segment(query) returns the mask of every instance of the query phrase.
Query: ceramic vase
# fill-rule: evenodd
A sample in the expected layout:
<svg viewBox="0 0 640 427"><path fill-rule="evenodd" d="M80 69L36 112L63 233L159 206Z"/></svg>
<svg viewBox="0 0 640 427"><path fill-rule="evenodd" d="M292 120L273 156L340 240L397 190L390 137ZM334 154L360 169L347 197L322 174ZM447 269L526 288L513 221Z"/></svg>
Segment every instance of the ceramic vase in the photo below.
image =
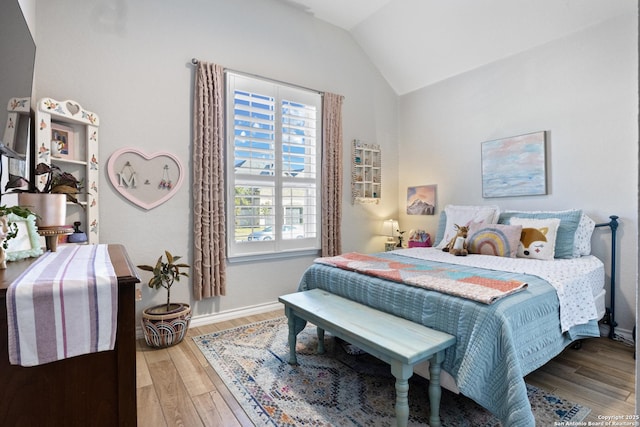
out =
<svg viewBox="0 0 640 427"><path fill-rule="evenodd" d="M53 227L57 227L66 225L66 216L67 196L64 194L40 193L19 193L18 198L18 204L29 209L36 214L36 226L40 228Z"/></svg>

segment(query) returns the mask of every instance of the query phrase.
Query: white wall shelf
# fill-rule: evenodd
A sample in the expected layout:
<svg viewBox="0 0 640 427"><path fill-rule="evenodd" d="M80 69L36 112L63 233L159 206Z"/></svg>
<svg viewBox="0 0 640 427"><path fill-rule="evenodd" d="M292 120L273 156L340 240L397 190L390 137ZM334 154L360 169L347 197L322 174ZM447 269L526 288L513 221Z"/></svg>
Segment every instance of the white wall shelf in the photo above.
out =
<svg viewBox="0 0 640 427"><path fill-rule="evenodd" d="M381 155L381 151L379 145L366 143L359 140L354 140L352 146L352 203L378 203L381 197L382 180Z"/></svg>
<svg viewBox="0 0 640 427"><path fill-rule="evenodd" d="M44 163L57 166L64 171L72 174L82 182L84 188L78 198L82 206L69 202L67 206L67 225L73 225L77 220L81 222L80 229L87 234L88 244L97 244L99 240L99 200L98 195L100 171L99 156L99 119L97 115L84 109L79 103L70 100L59 101L49 98L43 98L38 101L36 113L36 133L35 164ZM52 127L61 127L69 132L68 150L61 150L52 146ZM35 182L41 188L45 182Z"/></svg>

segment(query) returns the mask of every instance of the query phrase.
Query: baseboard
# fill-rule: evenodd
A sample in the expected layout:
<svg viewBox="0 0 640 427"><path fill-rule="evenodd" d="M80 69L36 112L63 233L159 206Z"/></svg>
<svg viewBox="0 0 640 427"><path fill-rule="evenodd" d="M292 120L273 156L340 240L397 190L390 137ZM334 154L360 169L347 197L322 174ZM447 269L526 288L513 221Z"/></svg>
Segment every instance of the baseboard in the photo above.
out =
<svg viewBox="0 0 640 427"><path fill-rule="evenodd" d="M634 341L632 332L633 331L619 328L615 328L615 335L614 339L624 342L630 345L635 345L635 341ZM609 337L610 326L608 324L604 324L600 323L599 325L600 333L602 337Z"/></svg>
<svg viewBox="0 0 640 427"><path fill-rule="evenodd" d="M282 309L282 304L278 302L269 303L235 309L222 312L192 317L190 327L197 327L224 321ZM616 328L615 333L622 341L633 344L634 343L632 331L619 328ZM607 337L609 333L609 325L599 324L601 336ZM142 329L139 325L136 328L136 335L137 339L145 338Z"/></svg>
<svg viewBox="0 0 640 427"><path fill-rule="evenodd" d="M192 317L190 324L190 327L197 327L229 320L283 309L283 305L278 302L272 302L274 303L263 304L235 309L222 312ZM137 339L144 338L144 334L140 325L138 325L136 329L136 335Z"/></svg>
<svg viewBox="0 0 640 427"><path fill-rule="evenodd" d="M277 301L272 303L264 304L241 308L227 311L194 317L191 320L191 326L196 327L224 321L259 314L283 309L283 305Z"/></svg>

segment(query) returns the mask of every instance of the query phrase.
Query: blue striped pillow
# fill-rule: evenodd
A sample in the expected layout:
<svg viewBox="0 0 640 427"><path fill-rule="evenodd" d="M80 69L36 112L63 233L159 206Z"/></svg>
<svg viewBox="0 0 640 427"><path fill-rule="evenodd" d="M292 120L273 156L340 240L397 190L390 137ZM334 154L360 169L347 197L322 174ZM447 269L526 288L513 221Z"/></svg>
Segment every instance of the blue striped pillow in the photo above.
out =
<svg viewBox="0 0 640 427"><path fill-rule="evenodd" d="M446 216L446 212L443 210L440 215L438 226L436 233L436 236L434 241L434 245L438 245L442 240L444 237L445 232L446 228L447 219Z"/></svg>

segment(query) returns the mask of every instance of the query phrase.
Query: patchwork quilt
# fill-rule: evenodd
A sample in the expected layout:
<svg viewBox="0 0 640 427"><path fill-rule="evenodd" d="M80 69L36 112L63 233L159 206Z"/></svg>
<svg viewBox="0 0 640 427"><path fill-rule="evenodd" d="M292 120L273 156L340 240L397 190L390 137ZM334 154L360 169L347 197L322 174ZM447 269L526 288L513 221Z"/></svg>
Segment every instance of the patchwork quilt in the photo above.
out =
<svg viewBox="0 0 640 427"><path fill-rule="evenodd" d="M348 253L333 257L317 258L315 262L329 265L369 275L462 297L487 304L491 304L497 300L527 287L527 283L513 278L502 278L500 272L490 270L464 271L453 269L444 264L437 265L414 262L409 263L356 253Z"/></svg>

